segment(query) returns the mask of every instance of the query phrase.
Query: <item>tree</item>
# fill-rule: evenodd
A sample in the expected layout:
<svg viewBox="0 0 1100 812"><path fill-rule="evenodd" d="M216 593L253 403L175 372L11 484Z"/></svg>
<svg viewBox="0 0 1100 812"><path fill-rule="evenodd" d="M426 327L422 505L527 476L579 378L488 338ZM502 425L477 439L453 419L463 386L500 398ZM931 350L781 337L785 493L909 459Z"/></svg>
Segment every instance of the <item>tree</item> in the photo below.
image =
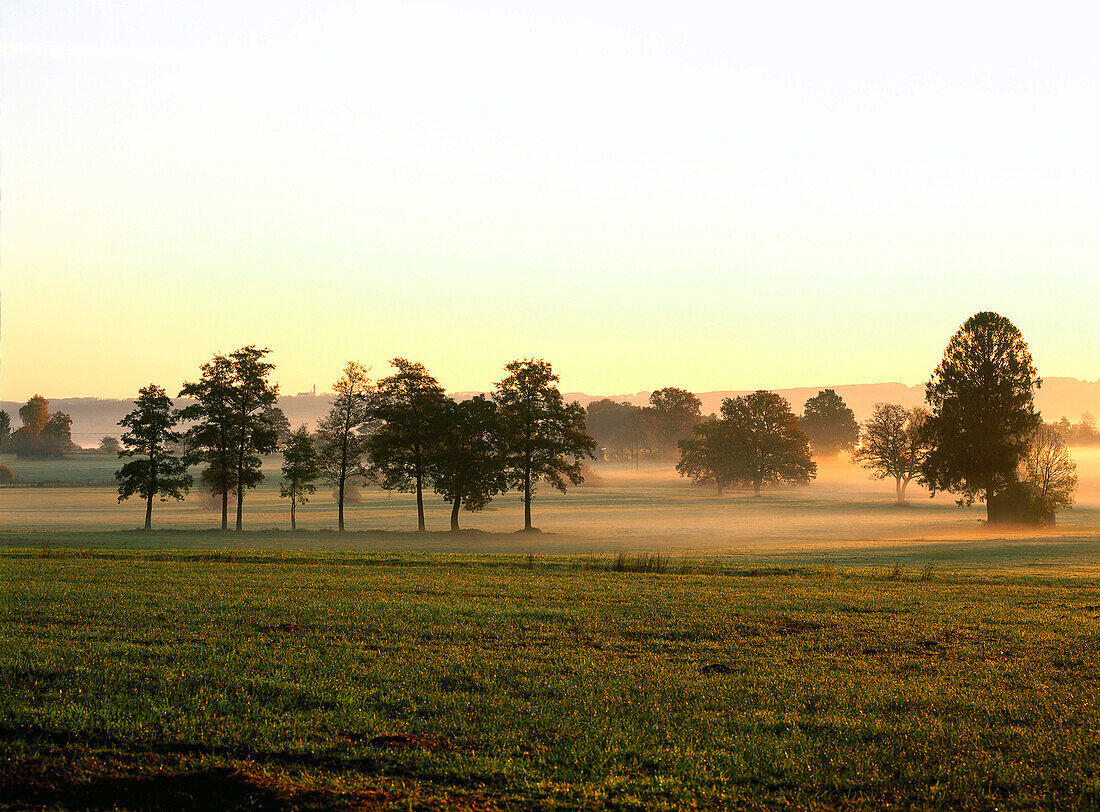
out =
<svg viewBox="0 0 1100 812"><path fill-rule="evenodd" d="M317 479L321 476L320 462L316 452L313 440L305 424L290 433L288 439L283 445L283 463L281 468L283 479L280 490L280 497L290 499L291 528L296 531L296 506L308 503L310 495L315 492Z"/></svg>
<svg viewBox="0 0 1100 812"><path fill-rule="evenodd" d="M276 452L278 442L276 429L272 423L272 410L278 396L278 385L267 381L275 366L264 359L271 351L250 345L230 353L233 375L230 398L233 451L236 466L235 477L237 501L236 530L242 531L244 494L247 489L256 487L263 479L260 455Z"/></svg>
<svg viewBox="0 0 1100 812"><path fill-rule="evenodd" d="M680 475L691 478L695 484L712 483L716 485L718 496L722 495L724 487L732 482L731 465L734 455L727 424L712 417L694 426L694 436L680 441L679 446L681 455L676 467Z"/></svg>
<svg viewBox="0 0 1100 812"><path fill-rule="evenodd" d="M210 362L202 364L200 380L192 383L184 382L178 397L192 398L196 401L179 411L179 419L193 423L185 432L186 458L190 464L205 463L206 467L199 476L208 492L221 496L221 530L228 528L228 501L230 492L236 491L236 482L233 449L234 415L232 401L232 390L234 383L234 370L231 358L217 353Z"/></svg>
<svg viewBox="0 0 1100 812"><path fill-rule="evenodd" d="M700 420L701 401L692 392L674 387L666 387L652 392L649 400L652 410L649 414L661 448L665 452L676 449L680 440L691 436L692 428Z"/></svg>
<svg viewBox="0 0 1100 812"><path fill-rule="evenodd" d="M282 446L289 440L292 433L289 421L281 408L277 406L270 406L263 411L263 415L271 427L275 434L277 446Z"/></svg>
<svg viewBox="0 0 1100 812"><path fill-rule="evenodd" d="M960 503L971 504L978 498L986 501L988 521L997 521L997 510L991 503L999 491L1018 483L1018 469L1030 438L1042 420L1034 408L1034 392L1041 384L1022 333L1007 318L992 312L980 312L969 318L952 337L926 388L926 399L932 410L927 422L931 447L922 469L922 478L932 493L947 491L961 495Z"/></svg>
<svg viewBox="0 0 1100 812"><path fill-rule="evenodd" d="M384 489L416 493L418 529L422 533L426 529L423 502L423 490L428 476L428 460L438 440L440 420L446 401L444 390L422 364L395 357L390 363L398 372L378 381L371 409L372 418L380 422L369 440L373 470L379 475L379 483Z"/></svg>
<svg viewBox="0 0 1100 812"><path fill-rule="evenodd" d="M636 413L641 411L640 407L604 398L589 403L586 409L586 431L594 438L601 450L608 451L614 456L624 458L635 446L638 439L634 430L637 424Z"/></svg>
<svg viewBox="0 0 1100 812"><path fill-rule="evenodd" d="M472 512L483 510L493 497L507 490L506 460L502 450L502 425L497 405L482 394L458 403L448 399L441 413L438 439L429 461L430 477L436 490L451 506L450 529L458 532L460 507Z"/></svg>
<svg viewBox="0 0 1100 812"><path fill-rule="evenodd" d="M871 418L863 424L860 443L852 455L853 461L870 470L872 478L881 479L893 477L896 483L896 499L898 505L905 504L906 485L919 475L929 449L928 437L924 427L929 413L923 408L907 409L897 404L877 403Z"/></svg>
<svg viewBox="0 0 1100 812"><path fill-rule="evenodd" d="M348 483L354 477L368 475L363 459L368 452L368 438L360 431L370 420L369 408L373 391L367 369L354 360L346 365L342 376L334 385L335 397L329 411L318 423L318 453L322 479L336 490L338 510L338 531L344 531L344 506Z"/></svg>
<svg viewBox="0 0 1100 812"><path fill-rule="evenodd" d="M851 450L858 442L860 429L853 412L833 389L825 389L806 401L803 416L800 422L800 427L807 436L814 453L819 456L832 456L842 451Z"/></svg>
<svg viewBox="0 0 1100 812"><path fill-rule="evenodd" d="M154 384L150 384L140 390L135 409L121 419L118 424L125 429L121 441L122 449L118 453L119 458L136 457L116 472L115 476L119 483L117 501L121 502L136 494L146 501L145 530L150 530L153 502L158 495L163 502L171 499L182 500L192 484L192 476L188 473L186 460L175 456L168 450L170 445L179 440L180 434L174 430L177 422L170 399L163 388Z"/></svg>
<svg viewBox="0 0 1100 812"><path fill-rule="evenodd" d="M1072 508L1078 482L1075 464L1070 456L1066 443L1056 431L1047 426L1041 426L1030 436L1021 465L1021 479L1027 490L1031 509L1030 519L1046 526L1054 525L1056 510Z"/></svg>
<svg viewBox="0 0 1100 812"><path fill-rule="evenodd" d="M111 436L104 436L101 440L99 445L96 450L98 453L109 454L113 454L117 455L122 448L121 444L118 438Z"/></svg>
<svg viewBox="0 0 1100 812"><path fill-rule="evenodd" d="M9 414L5 410L0 410L0 453L2 453L4 446L9 440L11 432L11 419Z"/></svg>
<svg viewBox="0 0 1100 812"><path fill-rule="evenodd" d="M19 413L23 426L11 435L11 446L19 458L42 458L61 457L67 451L74 447L71 438L71 417L63 412L49 413L49 401L39 395L35 395L20 409Z"/></svg>
<svg viewBox="0 0 1100 812"><path fill-rule="evenodd" d="M728 437L730 453L727 470L730 481L753 486L754 496L759 496L764 485L779 484L806 484L816 476L816 465L812 460L808 441L787 401L776 393L760 390L751 394L722 401L720 420L724 423Z"/></svg>
<svg viewBox="0 0 1100 812"><path fill-rule="evenodd" d="M531 502L539 481L544 481L564 493L569 484L576 485L582 483L581 458L594 457L596 443L585 431L585 412L577 402L566 404L556 385L558 379L550 364L539 358L512 361L504 368L509 374L495 385L494 399L501 411L508 481L510 485L522 488L524 503L524 531L532 531Z"/></svg>

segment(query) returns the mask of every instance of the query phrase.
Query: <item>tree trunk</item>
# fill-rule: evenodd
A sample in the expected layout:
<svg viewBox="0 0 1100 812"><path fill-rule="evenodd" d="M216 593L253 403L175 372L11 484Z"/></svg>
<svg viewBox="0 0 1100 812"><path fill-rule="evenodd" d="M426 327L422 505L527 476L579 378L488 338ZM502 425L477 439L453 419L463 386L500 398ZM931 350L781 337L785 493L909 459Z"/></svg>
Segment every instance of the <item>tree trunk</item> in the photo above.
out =
<svg viewBox="0 0 1100 812"><path fill-rule="evenodd" d="M236 517L236 531L242 531L243 517L243 501L245 488L243 486L243 451L239 457L237 473L237 494Z"/></svg>
<svg viewBox="0 0 1100 812"><path fill-rule="evenodd" d="M459 514L461 498L456 496L453 502L450 520L450 527L451 531L456 532L459 530Z"/></svg>
<svg viewBox="0 0 1100 812"><path fill-rule="evenodd" d="M896 504L901 505L905 504L905 484L902 477L900 476L896 478Z"/></svg>
<svg viewBox="0 0 1100 812"><path fill-rule="evenodd" d="M524 478L524 530L532 530L531 509L531 476L530 463L525 465Z"/></svg>
<svg viewBox="0 0 1100 812"><path fill-rule="evenodd" d="M722 483L720 479L716 478L717 492L718 497L723 495L723 487Z"/></svg>
<svg viewBox="0 0 1100 812"><path fill-rule="evenodd" d="M754 497L759 497L761 494L762 482L758 479L754 479L753 482Z"/></svg>
<svg viewBox="0 0 1100 812"><path fill-rule="evenodd" d="M416 494L417 502L418 532L425 532L426 528L424 514L424 509L422 487L422 474L418 471L416 475Z"/></svg>
<svg viewBox="0 0 1100 812"><path fill-rule="evenodd" d="M151 521L153 502L154 495L151 489L150 491L147 500L144 529L147 530L151 530Z"/></svg>
<svg viewBox="0 0 1100 812"><path fill-rule="evenodd" d="M291 509L291 523L292 531L296 530L295 504L295 500L293 496L292 496L290 505Z"/></svg>
<svg viewBox="0 0 1100 812"><path fill-rule="evenodd" d="M344 532L344 506L345 480L341 478L338 488L338 528L340 532Z"/></svg>
<svg viewBox="0 0 1100 812"><path fill-rule="evenodd" d="M228 496L229 490L227 486L223 487L222 496L222 511L221 528L223 531L227 530L228 524Z"/></svg>

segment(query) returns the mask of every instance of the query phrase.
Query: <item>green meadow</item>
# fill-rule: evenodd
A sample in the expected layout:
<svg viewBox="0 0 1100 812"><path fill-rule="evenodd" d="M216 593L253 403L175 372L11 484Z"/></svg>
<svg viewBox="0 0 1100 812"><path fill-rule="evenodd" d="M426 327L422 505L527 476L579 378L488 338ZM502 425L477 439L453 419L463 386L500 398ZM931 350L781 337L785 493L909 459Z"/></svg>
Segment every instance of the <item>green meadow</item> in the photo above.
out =
<svg viewBox="0 0 1100 812"><path fill-rule="evenodd" d="M333 532L331 498L319 493L294 534L285 529L285 506L270 483L248 496L245 533L217 531L217 513L200 499L156 506L153 533L140 532L141 505L116 503L110 486L15 487L0 492L0 808L481 809L877 808L1096 808L1100 803L1100 574L1099 503L1092 469L1082 465L1082 500L1052 530L994 530L981 523L981 511L915 491L909 508L891 506L889 489L838 463L808 488L718 497L661 471L597 468L599 480L565 495L541 493L534 513L543 533L517 534L520 505L506 496L484 514L464 514L464 532L446 533L446 506L433 504L427 534L416 534L411 497L367 489L349 511L349 533Z"/></svg>

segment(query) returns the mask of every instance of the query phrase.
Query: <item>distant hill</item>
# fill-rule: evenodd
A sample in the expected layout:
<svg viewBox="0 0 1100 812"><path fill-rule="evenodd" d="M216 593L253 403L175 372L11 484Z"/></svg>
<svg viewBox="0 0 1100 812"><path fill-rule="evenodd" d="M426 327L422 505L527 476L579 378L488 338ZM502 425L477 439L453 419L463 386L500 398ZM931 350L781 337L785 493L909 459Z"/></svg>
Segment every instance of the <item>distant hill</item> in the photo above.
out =
<svg viewBox="0 0 1100 812"><path fill-rule="evenodd" d="M924 384L913 386L893 382L889 383L804 387L774 390L791 402L794 411L801 413L805 401L824 388L835 388L860 420L869 416L876 402L892 402L911 407L923 403ZM103 436L119 436L118 420L134 407L131 400L87 398L59 398L50 400L50 410L67 412L73 419L73 440L80 446L95 447ZM1064 415L1076 422L1085 411L1100 416L1100 381L1083 381L1071 378L1047 378L1037 395L1037 405L1047 420L1056 420ZM281 397L278 402L293 427L305 422L311 429L332 404L332 394L305 394ZM565 393L566 401L578 401L583 405L607 397L617 401L643 405L648 404L649 390L632 394L596 395L575 392ZM724 398L747 394L749 390L725 390L699 393L704 414L716 412ZM0 401L0 407L12 416L13 428L19 426L18 409L24 404L10 401ZM460 398L470 397L478 392L459 392L454 395Z"/></svg>

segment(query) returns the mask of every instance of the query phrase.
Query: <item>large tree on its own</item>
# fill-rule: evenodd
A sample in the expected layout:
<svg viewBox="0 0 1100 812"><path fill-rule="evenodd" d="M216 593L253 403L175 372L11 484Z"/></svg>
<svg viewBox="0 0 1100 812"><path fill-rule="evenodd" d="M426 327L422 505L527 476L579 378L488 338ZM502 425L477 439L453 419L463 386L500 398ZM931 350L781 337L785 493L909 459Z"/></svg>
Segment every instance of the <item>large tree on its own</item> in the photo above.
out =
<svg viewBox="0 0 1100 812"><path fill-rule="evenodd" d="M121 419L118 424L125 430L121 439L122 449L118 453L119 458L134 458L114 474L119 483L118 502L122 501L136 494L146 501L144 529L151 530L153 501L159 496L161 501L171 499L182 500L192 484L192 477L187 471L187 460L172 455L170 448L181 436L175 429L177 419L173 411L172 402L162 387L152 384L140 389L135 409Z"/></svg>
<svg viewBox="0 0 1100 812"><path fill-rule="evenodd" d="M800 421L800 426L808 438L815 456L831 456L843 451L851 450L859 440L859 427L853 412L833 389L825 389L806 401L803 416Z"/></svg>
<svg viewBox="0 0 1100 812"><path fill-rule="evenodd" d="M576 402L566 404L556 384L558 377L548 362L540 359L515 360L506 365L507 376L495 384L494 399L501 410L509 484L522 489L524 502L524 530L532 531L531 512L532 498L540 481L544 481L564 493L569 484L577 485L582 482L581 459L594 456L596 442L586 433L584 409Z"/></svg>
<svg viewBox="0 0 1100 812"><path fill-rule="evenodd" d="M369 473L363 461L368 452L369 441L363 430L370 419L370 405L373 389L367 370L361 363L353 361L347 364L340 379L333 384L335 395L330 411L318 422L318 455L321 468L321 478L334 489L337 501L339 531L344 531L344 513L345 497L349 481L355 477L364 477Z"/></svg>
<svg viewBox="0 0 1100 812"><path fill-rule="evenodd" d="M264 360L271 350L248 345L229 354L233 372L233 384L230 390L230 404L232 419L233 456L235 465L236 503L236 530L241 532L243 524L243 503L246 490L256 487L263 479L260 455L274 453L278 445L278 435L272 421L274 416L273 408L278 398L278 385L270 382L269 377L275 365Z"/></svg>
<svg viewBox="0 0 1100 812"><path fill-rule="evenodd" d="M775 393L760 390L751 394L722 401L720 418L728 435L730 453L728 472L730 481L752 486L755 495L759 496L763 486L777 484L806 484L816 476L816 465L812 459L808 439L799 426L797 416L792 412L788 401Z"/></svg>
<svg viewBox="0 0 1100 812"><path fill-rule="evenodd" d="M282 444L283 462L281 468L283 478L280 489L280 496L290 500L291 529L296 531L296 506L309 502L309 496L315 492L317 480L321 473L320 465L313 440L305 424L289 433L287 440Z"/></svg>
<svg viewBox="0 0 1100 812"><path fill-rule="evenodd" d="M718 496L722 495L724 487L730 484L733 479L731 472L734 454L727 423L716 419L708 419L694 426L694 436L680 441L679 446L681 455L676 467L681 476L691 478L695 484L712 483L716 485Z"/></svg>
<svg viewBox="0 0 1100 812"><path fill-rule="evenodd" d="M373 470L377 473L379 483L384 489L416 493L418 531L426 530L423 501L423 490L428 481L428 461L439 438L440 420L446 401L444 390L423 365L399 357L389 362L396 369L395 373L378 381L371 409L372 416L378 423L370 438L370 452Z"/></svg>
<svg viewBox="0 0 1100 812"><path fill-rule="evenodd" d="M900 405L891 403L877 403L874 408L873 414L863 425L859 444L851 459L871 471L872 478L883 479L890 477L895 479L897 505L905 504L905 493L907 485L919 475L929 449L929 443L925 425L928 415L927 410L921 408L907 409Z"/></svg>
<svg viewBox="0 0 1100 812"><path fill-rule="evenodd" d="M1020 467L1021 478L1026 490L1032 520L1047 526L1054 525L1057 510L1072 508L1078 482L1075 464L1070 456L1066 443L1055 429L1044 425L1035 430L1028 441Z"/></svg>
<svg viewBox="0 0 1100 812"><path fill-rule="evenodd" d="M430 475L435 491L451 504L450 529L459 531L459 514L461 507L472 512L483 510L495 496L507 489L506 460L502 447L502 427L497 405L482 394L465 401L447 400L440 415L440 426L436 443L429 462Z"/></svg>
<svg viewBox="0 0 1100 812"><path fill-rule="evenodd" d="M961 503L970 504L979 499L986 502L988 521L998 521L997 493L1018 484L1018 469L1029 440L1042 421L1034 406L1034 391L1042 384L1020 330L1007 318L989 311L972 315L949 341L943 357L926 386L926 399L932 408L927 424L932 446L922 468L922 478L933 494L942 490L959 494Z"/></svg>
<svg viewBox="0 0 1100 812"><path fill-rule="evenodd" d="M680 440L690 437L694 426L700 419L701 400L692 393L686 390L674 387L665 387L652 392L649 399L651 411L649 415L663 451L667 453L675 450Z"/></svg>
<svg viewBox="0 0 1100 812"><path fill-rule="evenodd" d="M221 497L221 530L228 528L228 504L230 492L236 492L236 478L233 452L235 423L232 396L234 381L233 363L228 356L217 354L210 361L202 364L200 369L201 375L198 381L184 383L178 396L182 398L190 398L195 401L179 411L179 420L191 423L184 435L188 463L205 465L200 477L204 487L211 493Z"/></svg>

